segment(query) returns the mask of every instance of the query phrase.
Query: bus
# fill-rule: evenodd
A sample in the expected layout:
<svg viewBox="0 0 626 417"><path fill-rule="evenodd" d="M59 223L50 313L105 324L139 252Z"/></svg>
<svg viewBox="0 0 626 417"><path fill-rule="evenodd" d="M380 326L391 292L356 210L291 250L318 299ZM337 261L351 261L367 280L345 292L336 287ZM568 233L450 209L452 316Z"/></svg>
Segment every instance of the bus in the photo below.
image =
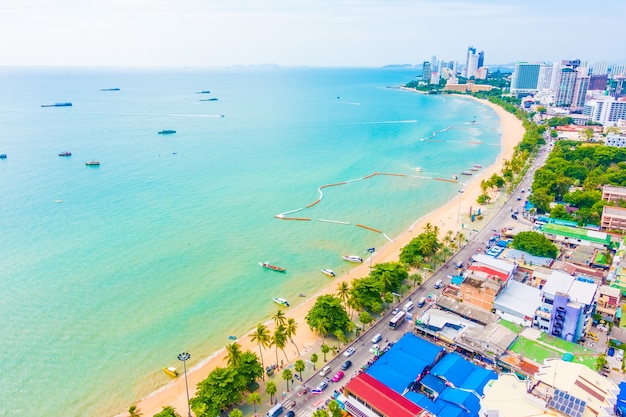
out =
<svg viewBox="0 0 626 417"><path fill-rule="evenodd" d="M389 323L389 327L392 329L396 329L397 327L401 325L404 320L406 314L404 311L400 311L391 319Z"/></svg>

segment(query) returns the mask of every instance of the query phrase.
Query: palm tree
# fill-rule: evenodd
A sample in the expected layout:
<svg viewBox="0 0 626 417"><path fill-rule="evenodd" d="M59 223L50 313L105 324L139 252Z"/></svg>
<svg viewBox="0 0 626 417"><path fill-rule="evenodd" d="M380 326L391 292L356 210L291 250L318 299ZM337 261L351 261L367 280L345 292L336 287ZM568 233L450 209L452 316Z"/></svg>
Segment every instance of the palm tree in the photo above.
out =
<svg viewBox="0 0 626 417"><path fill-rule="evenodd" d="M256 408L257 404L260 404L262 400L261 399L260 395L256 392L252 392L248 397L247 402L249 404L253 404L255 415L256 413Z"/></svg>
<svg viewBox="0 0 626 417"><path fill-rule="evenodd" d="M239 365L242 356L241 347L237 342L232 342L234 343L226 345L227 358L225 358L229 367L235 368Z"/></svg>
<svg viewBox="0 0 626 417"><path fill-rule="evenodd" d="M285 327L285 333L288 338L291 342L296 348L299 357L300 355L299 349L297 345L294 341L292 337L296 335L297 327L297 323L294 318L289 318Z"/></svg>
<svg viewBox="0 0 626 417"><path fill-rule="evenodd" d="M290 369L284 369L281 376L286 381L287 385L287 390L289 393L289 381L293 379L293 374Z"/></svg>
<svg viewBox="0 0 626 417"><path fill-rule="evenodd" d="M229 413L229 417L243 417L243 412L239 409L234 409Z"/></svg>
<svg viewBox="0 0 626 417"><path fill-rule="evenodd" d="M313 369L314 371L316 370L316 366L315 366L319 359L318 355L315 353L313 353L310 358L310 360L313 365Z"/></svg>
<svg viewBox="0 0 626 417"><path fill-rule="evenodd" d="M266 385L265 392L270 395L270 402L273 403L273 397L276 393L277 392L277 388L276 384L272 381L268 381Z"/></svg>
<svg viewBox="0 0 626 417"><path fill-rule="evenodd" d="M326 362L327 361L326 356L327 353L330 352L330 347L325 343L321 345L321 350L324 356L324 362Z"/></svg>
<svg viewBox="0 0 626 417"><path fill-rule="evenodd" d="M272 320L273 320L276 326L283 325L286 323L287 319L285 313L280 309L278 309L278 310L274 316L272 316Z"/></svg>
<svg viewBox="0 0 626 417"><path fill-rule="evenodd" d="M348 283L344 281L342 281L337 287L337 291L336 295L341 299L345 306L347 306L346 302L350 297L350 287Z"/></svg>
<svg viewBox="0 0 626 417"><path fill-rule="evenodd" d="M294 370L299 373L300 378L302 378L302 370L303 372L305 368L306 370L306 365L304 361L301 359L299 359L295 361L294 366Z"/></svg>
<svg viewBox="0 0 626 417"><path fill-rule="evenodd" d="M276 351L276 360L278 364L278 348L282 351L285 356L285 358L288 362L288 359L284 349L286 345L287 339L285 328L283 325L278 325L271 339L271 344L275 347Z"/></svg>
<svg viewBox="0 0 626 417"><path fill-rule="evenodd" d="M138 417L142 416L142 414L136 405L131 405L128 409L129 416L132 417Z"/></svg>
<svg viewBox="0 0 626 417"><path fill-rule="evenodd" d="M348 341L349 339L351 334L355 331L356 327L356 325L353 321L349 321L346 325L345 330L347 332L348 336Z"/></svg>
<svg viewBox="0 0 626 417"><path fill-rule="evenodd" d="M252 341L257 343L259 348L260 356L263 369L265 369L262 352L262 347L269 347L271 339L270 340L270 335L269 331L266 326L262 324L258 324L256 329L250 336ZM262 376L265 381L265 371Z"/></svg>

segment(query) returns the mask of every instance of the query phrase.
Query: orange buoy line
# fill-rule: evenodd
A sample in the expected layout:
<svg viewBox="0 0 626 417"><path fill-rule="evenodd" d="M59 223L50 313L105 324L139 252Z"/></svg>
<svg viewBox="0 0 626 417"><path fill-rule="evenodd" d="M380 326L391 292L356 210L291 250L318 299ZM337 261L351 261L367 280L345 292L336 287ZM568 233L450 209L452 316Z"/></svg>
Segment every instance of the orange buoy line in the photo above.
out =
<svg viewBox="0 0 626 417"><path fill-rule="evenodd" d="M381 173L381 175L392 176L405 177L408 175L404 174L387 173Z"/></svg>
<svg viewBox="0 0 626 417"><path fill-rule="evenodd" d="M453 180L442 178L434 178L434 180L449 182L454 183L458 183L458 180Z"/></svg>
<svg viewBox="0 0 626 417"><path fill-rule="evenodd" d="M383 233L379 230L362 224L358 224L357 222L356 226L370 230L379 233Z"/></svg>
<svg viewBox="0 0 626 417"><path fill-rule="evenodd" d="M316 201L306 206L306 208L309 208L317 204L321 201L322 198L318 198Z"/></svg>

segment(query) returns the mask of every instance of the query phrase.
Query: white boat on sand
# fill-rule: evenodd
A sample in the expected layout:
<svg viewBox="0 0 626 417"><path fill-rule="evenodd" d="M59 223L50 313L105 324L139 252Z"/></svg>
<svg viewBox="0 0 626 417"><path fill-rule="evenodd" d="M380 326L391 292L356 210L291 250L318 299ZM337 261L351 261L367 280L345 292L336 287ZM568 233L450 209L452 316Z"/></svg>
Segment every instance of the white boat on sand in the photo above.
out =
<svg viewBox="0 0 626 417"><path fill-rule="evenodd" d="M362 263L363 261L364 260L360 257L355 255L345 255L341 257L343 259L350 262L357 263Z"/></svg>
<svg viewBox="0 0 626 417"><path fill-rule="evenodd" d="M329 269L324 268L320 270L322 271L321 272L326 275L330 277L336 277L336 276L335 272Z"/></svg>

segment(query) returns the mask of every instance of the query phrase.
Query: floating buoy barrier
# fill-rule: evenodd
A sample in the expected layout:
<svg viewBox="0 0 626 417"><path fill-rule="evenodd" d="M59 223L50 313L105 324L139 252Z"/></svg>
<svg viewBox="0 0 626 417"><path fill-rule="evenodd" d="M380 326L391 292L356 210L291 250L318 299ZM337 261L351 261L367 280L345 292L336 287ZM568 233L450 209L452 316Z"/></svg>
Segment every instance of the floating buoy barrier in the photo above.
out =
<svg viewBox="0 0 626 417"><path fill-rule="evenodd" d="M392 176L405 177L408 175L404 174L387 173L381 173L381 175Z"/></svg>
<svg viewBox="0 0 626 417"><path fill-rule="evenodd" d="M454 180L442 178L434 178L434 180L449 182L454 183L458 183L458 180Z"/></svg>
<svg viewBox="0 0 626 417"><path fill-rule="evenodd" d="M280 219L287 220L293 220L306 221L310 221L313 219L309 218L291 217L283 217Z"/></svg>
<svg viewBox="0 0 626 417"><path fill-rule="evenodd" d="M383 233L379 230L362 224L358 224L357 222L356 226L373 231L377 233Z"/></svg>
<svg viewBox="0 0 626 417"><path fill-rule="evenodd" d="M344 221L329 220L323 219L318 219L318 221L323 222L339 224L343 224L348 225L351 223Z"/></svg>

